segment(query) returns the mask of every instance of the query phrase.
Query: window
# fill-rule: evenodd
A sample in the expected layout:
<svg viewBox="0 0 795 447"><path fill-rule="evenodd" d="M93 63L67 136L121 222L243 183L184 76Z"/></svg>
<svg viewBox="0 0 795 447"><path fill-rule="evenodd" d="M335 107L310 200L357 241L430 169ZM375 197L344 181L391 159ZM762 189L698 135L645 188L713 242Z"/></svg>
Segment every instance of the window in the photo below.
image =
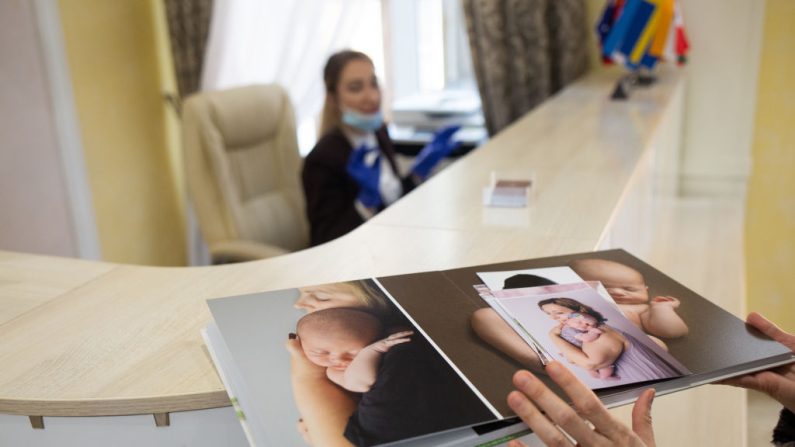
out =
<svg viewBox="0 0 795 447"><path fill-rule="evenodd" d="M475 90L462 12L458 0L303 0L297 1L269 0L252 2L217 2L214 10L203 77L203 89L220 89L249 84L277 82L286 88L295 109L299 145L302 155L308 153L315 144L325 92L322 80L322 69L329 55L341 49L350 48L365 52L373 59L377 75L384 80L384 109L388 117L394 99L453 88Z"/></svg>

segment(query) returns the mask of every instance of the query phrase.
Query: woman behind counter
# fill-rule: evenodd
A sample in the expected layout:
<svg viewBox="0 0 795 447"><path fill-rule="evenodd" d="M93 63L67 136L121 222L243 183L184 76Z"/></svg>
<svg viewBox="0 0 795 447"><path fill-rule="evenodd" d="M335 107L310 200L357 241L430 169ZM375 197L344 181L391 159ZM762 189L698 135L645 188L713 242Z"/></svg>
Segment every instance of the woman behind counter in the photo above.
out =
<svg viewBox="0 0 795 447"><path fill-rule="evenodd" d="M387 206L393 203L425 179L437 164L460 144L453 143L451 138L459 127L448 127L440 130L416 158L408 176L400 177L395 160L395 152L381 114L381 92L372 62L368 56L360 52L345 50L331 55L323 71L326 95L321 124L321 138L305 160L302 175L312 246L317 245L346 234Z"/></svg>

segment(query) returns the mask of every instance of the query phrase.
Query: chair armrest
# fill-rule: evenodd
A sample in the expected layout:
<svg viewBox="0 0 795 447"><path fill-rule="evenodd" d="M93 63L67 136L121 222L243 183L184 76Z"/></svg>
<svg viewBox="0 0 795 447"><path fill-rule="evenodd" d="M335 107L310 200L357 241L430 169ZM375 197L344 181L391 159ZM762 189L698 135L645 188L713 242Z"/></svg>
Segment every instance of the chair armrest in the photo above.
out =
<svg viewBox="0 0 795 447"><path fill-rule="evenodd" d="M224 241L220 241L210 244L209 249L214 264L218 264L249 261L268 258L289 253L289 251L279 247L248 240L228 240Z"/></svg>

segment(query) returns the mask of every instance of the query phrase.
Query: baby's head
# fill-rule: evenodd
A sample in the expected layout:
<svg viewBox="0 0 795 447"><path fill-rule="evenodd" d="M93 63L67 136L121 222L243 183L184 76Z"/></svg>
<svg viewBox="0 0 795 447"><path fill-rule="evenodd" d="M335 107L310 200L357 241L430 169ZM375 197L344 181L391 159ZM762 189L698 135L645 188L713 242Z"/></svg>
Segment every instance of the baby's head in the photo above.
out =
<svg viewBox="0 0 795 447"><path fill-rule="evenodd" d="M557 283L547 278L531 274L516 274L509 277L504 280L503 289L510 289L525 288L545 286L552 285L556 285Z"/></svg>
<svg viewBox="0 0 795 447"><path fill-rule="evenodd" d="M565 321L565 325L577 330L582 331L588 331L598 326L598 322L596 318L590 315L581 313L575 313L577 312L569 314L569 318Z"/></svg>
<svg viewBox="0 0 795 447"><path fill-rule="evenodd" d="M600 259L579 259L571 262L570 266L584 281L600 281L617 304L645 304L649 301L648 287L642 274L633 268L617 262Z"/></svg>
<svg viewBox="0 0 795 447"><path fill-rule="evenodd" d="M306 315L298 321L296 331L301 343L302 349L309 360L317 365L342 371L346 369L355 356L365 347L377 340L382 331L382 326L378 318L365 311L351 308L332 308L315 311Z"/></svg>

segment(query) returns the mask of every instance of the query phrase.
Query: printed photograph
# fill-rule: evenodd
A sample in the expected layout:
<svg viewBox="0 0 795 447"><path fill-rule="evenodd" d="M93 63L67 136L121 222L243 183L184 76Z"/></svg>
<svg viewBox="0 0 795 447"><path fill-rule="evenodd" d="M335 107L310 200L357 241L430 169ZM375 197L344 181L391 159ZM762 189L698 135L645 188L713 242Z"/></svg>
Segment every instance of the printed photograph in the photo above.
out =
<svg viewBox="0 0 795 447"><path fill-rule="evenodd" d="M477 274L486 286L492 290L497 290L523 288L557 284L578 283L584 281L573 269L566 266L560 266L558 267L551 267L531 269L487 272L478 272Z"/></svg>
<svg viewBox="0 0 795 447"><path fill-rule="evenodd" d="M256 402L256 412L248 416L261 418L258 425L266 428L265 435L275 445L321 445L334 439L345 440L359 446L376 445L494 420L495 416L424 337L370 280L364 280L314 286L211 301L210 306L219 329L247 384L247 394L238 398ZM296 428L285 434L284 426Z"/></svg>
<svg viewBox="0 0 795 447"><path fill-rule="evenodd" d="M594 289L587 286L566 291L550 290L560 286L524 289L522 293L517 290L492 291L493 301L517 322L532 338L527 341L540 344L549 356L569 366L572 371L591 388L596 389L671 378L689 374L688 370L618 311ZM528 337L523 333L519 333L524 339Z"/></svg>

